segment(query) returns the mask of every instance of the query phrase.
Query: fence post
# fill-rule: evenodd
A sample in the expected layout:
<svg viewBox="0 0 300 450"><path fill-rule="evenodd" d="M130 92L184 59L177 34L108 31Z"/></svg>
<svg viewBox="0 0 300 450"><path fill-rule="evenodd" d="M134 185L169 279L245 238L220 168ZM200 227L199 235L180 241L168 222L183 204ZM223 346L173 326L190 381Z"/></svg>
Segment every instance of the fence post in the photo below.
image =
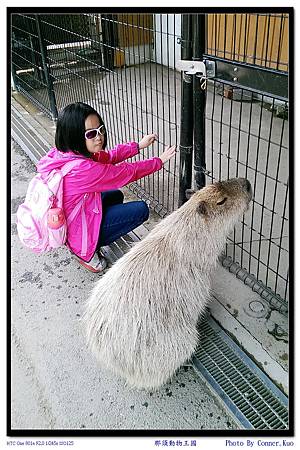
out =
<svg viewBox="0 0 300 450"><path fill-rule="evenodd" d="M53 120L56 120L58 116L56 101L55 95L53 87L53 81L49 69L47 62L47 51L45 43L42 35L40 23L40 19L38 14L35 14L36 23L39 42L41 54L43 68L46 82L50 105L50 108Z"/></svg>
<svg viewBox="0 0 300 450"><path fill-rule="evenodd" d="M194 75L193 80L193 101L194 129L194 166L195 188L198 190L205 186L205 172L206 168L205 151L205 118L206 96L206 81L204 85L200 78ZM193 19L193 60L198 61L202 61L205 50L206 35L205 18L205 14L192 15Z"/></svg>
<svg viewBox="0 0 300 450"><path fill-rule="evenodd" d="M115 48L118 44L117 29L114 22L114 16L110 14L102 14L101 17L102 41L103 60L103 64L105 69L112 70L114 69L115 61L114 62L115 56Z"/></svg>
<svg viewBox="0 0 300 450"><path fill-rule="evenodd" d="M178 206L180 207L186 200L185 192L187 188L191 188L192 178L193 137L193 87L192 76L182 73L181 106L180 142L180 157L179 180L179 197ZM192 15L188 14L181 15L181 60L191 60L192 54L191 27Z"/></svg>

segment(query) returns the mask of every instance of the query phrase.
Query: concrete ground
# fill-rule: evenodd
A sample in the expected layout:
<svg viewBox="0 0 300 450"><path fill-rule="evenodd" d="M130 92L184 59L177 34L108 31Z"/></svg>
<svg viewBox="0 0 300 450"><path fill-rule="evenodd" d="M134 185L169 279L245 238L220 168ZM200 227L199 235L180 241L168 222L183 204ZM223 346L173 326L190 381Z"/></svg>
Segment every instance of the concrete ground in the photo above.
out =
<svg viewBox="0 0 300 450"><path fill-rule="evenodd" d="M210 430L237 429L237 425L204 381L198 377L190 367L181 368L171 381L156 392L137 391L126 387L122 381L101 368L86 347L81 320L84 304L93 285L100 276L86 271L74 260L66 248L41 256L33 255L19 243L16 227L16 209L25 196L28 183L35 173L35 167L16 143L12 142L11 162L12 172L12 200L11 243L12 249L11 286L11 341L12 363L11 369L12 403L11 425L13 430L40 429L62 429L67 430L84 429L101 430L130 429L157 430L161 429Z"/></svg>

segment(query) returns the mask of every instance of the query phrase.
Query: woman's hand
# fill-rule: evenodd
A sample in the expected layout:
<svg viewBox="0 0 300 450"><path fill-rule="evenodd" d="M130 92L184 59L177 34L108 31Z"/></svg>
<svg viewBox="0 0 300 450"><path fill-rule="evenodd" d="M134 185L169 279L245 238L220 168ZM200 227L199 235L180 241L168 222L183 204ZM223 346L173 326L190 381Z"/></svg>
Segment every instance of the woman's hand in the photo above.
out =
<svg viewBox="0 0 300 450"><path fill-rule="evenodd" d="M159 137L155 134L148 134L150 135L145 135L142 139L138 144L139 145L139 149L143 149L149 146L155 142L158 138Z"/></svg>
<svg viewBox="0 0 300 450"><path fill-rule="evenodd" d="M162 160L163 164L164 164L173 157L176 153L176 145L174 145L170 147L166 147L165 150L159 157Z"/></svg>

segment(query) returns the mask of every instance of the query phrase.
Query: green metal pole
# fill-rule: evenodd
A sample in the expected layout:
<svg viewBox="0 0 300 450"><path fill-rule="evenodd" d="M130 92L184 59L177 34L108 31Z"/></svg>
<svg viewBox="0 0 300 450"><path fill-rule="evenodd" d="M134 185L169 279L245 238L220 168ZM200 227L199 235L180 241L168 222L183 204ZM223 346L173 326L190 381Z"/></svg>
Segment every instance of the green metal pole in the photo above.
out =
<svg viewBox="0 0 300 450"><path fill-rule="evenodd" d="M194 167L195 185L198 190L205 186L205 173L206 169L205 146L205 120L206 98L206 83L203 84L203 82L199 76L193 76L193 105L194 127ZM193 60L198 61L202 61L205 50L206 31L205 28L205 14L198 14L193 16Z"/></svg>

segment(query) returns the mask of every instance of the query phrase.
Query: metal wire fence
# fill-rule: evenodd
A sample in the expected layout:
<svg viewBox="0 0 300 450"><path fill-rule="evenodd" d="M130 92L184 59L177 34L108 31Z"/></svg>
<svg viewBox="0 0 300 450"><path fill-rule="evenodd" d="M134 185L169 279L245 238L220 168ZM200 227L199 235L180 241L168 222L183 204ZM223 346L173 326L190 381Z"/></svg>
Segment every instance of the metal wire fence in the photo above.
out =
<svg viewBox="0 0 300 450"><path fill-rule="evenodd" d="M251 181L255 194L250 214L245 215L244 220L235 229L228 241L225 255L254 276L249 278L249 285L253 284L255 279L260 281L259 286L268 286L283 299L288 300L288 268L289 264L288 219L289 162L288 143L288 100L282 92L282 97L271 94L266 82L262 89L267 92L262 93L254 89L240 87L219 79L211 81L207 96L206 119L206 175L209 180L228 178L235 176L245 176ZM284 72L288 72L288 54L289 48L288 35L289 15L284 13L268 14L214 14L206 16L207 39L206 44L206 54L208 58L235 61L243 64L271 69ZM241 67L235 66L236 76ZM248 278L244 272L243 279ZM285 308L283 303L279 309ZM261 72L255 76L261 76Z"/></svg>
<svg viewBox="0 0 300 450"><path fill-rule="evenodd" d="M207 178L211 181L238 176L249 178L254 190L254 196L250 213L245 214L243 222L236 226L234 233L230 236L226 250L226 255L268 286L275 292L279 293L282 298L287 299L288 291L288 191L288 122L285 115L277 117L275 113L275 99L266 98L262 95L256 95L252 92L242 89L239 93L239 101L218 94L219 90L224 90L226 85L214 82L208 92L207 101L207 119L206 134L207 138L206 157L208 173Z"/></svg>
<svg viewBox="0 0 300 450"><path fill-rule="evenodd" d="M181 47L190 44L183 41L181 31L181 14L116 14L46 15L12 14L12 72L16 87L48 114L55 118L55 111L74 101L83 101L95 107L103 117L108 133L108 145L139 139L146 133L156 132L159 138L157 143L137 158L157 156L167 144L180 144L181 90L182 74L175 69L176 63L181 57ZM243 86L238 88L225 81L212 77L207 86L205 131L206 175L207 181L236 176L246 176L254 187L255 197L251 211L230 237L227 246L226 255L264 285L272 290L275 296L286 301L288 294L288 99L279 101L278 97ZM282 71L288 70L288 14L208 14L206 18L207 37L206 44L207 58L216 57ZM178 156L162 170L129 186L138 196L146 200L163 217L178 207L180 162Z"/></svg>
<svg viewBox="0 0 300 450"><path fill-rule="evenodd" d="M178 119L180 112L180 74L174 70L176 39L170 45L169 36L180 37L180 31L174 19L160 17L155 20L152 15L122 14L116 16L88 14L84 16L84 33L74 26L74 16L64 16L58 26L58 20L54 22L52 16L41 16L40 21L44 44L47 50L47 58L57 110L74 101L83 101L95 107L103 117L109 136L108 144L112 146L117 143L129 140L139 140L143 134L154 132L158 133L159 139L151 150L147 149L140 157L157 156L164 145L178 144ZM47 93L48 87L41 75L43 72L41 51L38 46L38 35L34 16L18 15L13 17L12 33L13 37L12 48L13 70L15 74L15 82L19 90L29 97L48 114L51 110ZM148 197L154 209L163 216L174 209L178 202L178 161L175 160L150 179L146 178L132 185L132 189L142 198ZM162 31L165 24L169 30Z"/></svg>

